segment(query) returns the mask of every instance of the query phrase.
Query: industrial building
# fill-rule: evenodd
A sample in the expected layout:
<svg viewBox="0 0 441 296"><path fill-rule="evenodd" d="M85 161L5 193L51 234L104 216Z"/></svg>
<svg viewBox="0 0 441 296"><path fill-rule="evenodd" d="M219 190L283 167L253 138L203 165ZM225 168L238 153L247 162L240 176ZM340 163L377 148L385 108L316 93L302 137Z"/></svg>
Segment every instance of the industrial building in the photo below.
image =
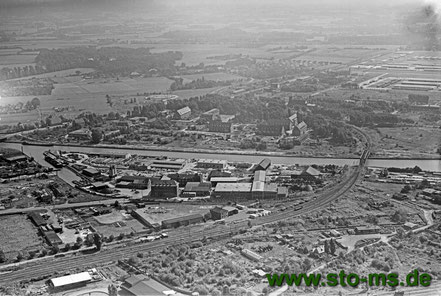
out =
<svg viewBox="0 0 441 296"><path fill-rule="evenodd" d="M185 226L198 223L205 222L205 217L201 214L193 214L185 216L164 220L162 222L162 227L167 229L172 228L176 228L181 226Z"/></svg>
<svg viewBox="0 0 441 296"><path fill-rule="evenodd" d="M227 162L224 160L205 159L200 159L197 163L197 168L213 169L222 170L226 168Z"/></svg>
<svg viewBox="0 0 441 296"><path fill-rule="evenodd" d="M183 195L205 196L209 196L211 191L211 183L203 182L187 182L187 183L183 191Z"/></svg>
<svg viewBox="0 0 441 296"><path fill-rule="evenodd" d="M211 209L210 210L211 218L214 220L218 220L226 218L226 217L238 214L238 209L234 207L229 206L219 207L217 206Z"/></svg>
<svg viewBox="0 0 441 296"><path fill-rule="evenodd" d="M49 231L43 232L43 234L45 238L49 245L53 246L57 246L63 244L63 242L60 238L55 232L56 231L51 230Z"/></svg>
<svg viewBox="0 0 441 296"><path fill-rule="evenodd" d="M172 180L164 180L152 179L151 182L151 188L150 197L153 198L164 199L176 197L178 196L178 185L176 181Z"/></svg>
<svg viewBox="0 0 441 296"><path fill-rule="evenodd" d="M101 174L101 172L94 168L86 168L82 170L82 174L86 176L86 177L95 178L100 176Z"/></svg>
<svg viewBox="0 0 441 296"><path fill-rule="evenodd" d="M215 186L219 183L238 183L239 179L240 178L234 177L212 177L210 180L211 183L213 187L217 187Z"/></svg>
<svg viewBox="0 0 441 296"><path fill-rule="evenodd" d="M127 188L132 189L145 190L149 188L150 186L150 178L142 176L130 176L126 175L128 176L123 176L117 179L116 182L116 187L121 188Z"/></svg>
<svg viewBox="0 0 441 296"><path fill-rule="evenodd" d="M214 198L221 199L250 199L252 196L251 191L252 187L252 183L218 183L215 188L214 192L212 194Z"/></svg>
<svg viewBox="0 0 441 296"><path fill-rule="evenodd" d="M160 169L164 170L177 171L181 169L185 164L185 161L176 161L158 160L154 160L150 165L150 169Z"/></svg>
<svg viewBox="0 0 441 296"><path fill-rule="evenodd" d="M88 272L83 272L81 273L73 274L61 277L51 279L47 282L50 288L53 292L57 292L65 290L72 289L84 286L92 281L93 279L90 273Z"/></svg>
<svg viewBox="0 0 441 296"><path fill-rule="evenodd" d="M179 183L179 187L185 187L188 182L199 182L201 181L201 177L199 174L195 173L174 173L176 174L171 174L167 175L169 178Z"/></svg>
<svg viewBox="0 0 441 296"><path fill-rule="evenodd" d="M34 224L34 225L38 227L43 226L48 224L46 220L37 212L30 212L29 214L28 212L28 217Z"/></svg>
<svg viewBox="0 0 441 296"><path fill-rule="evenodd" d="M266 171L271 165L271 160L267 158L263 159L255 168L254 171L260 171L258 170Z"/></svg>

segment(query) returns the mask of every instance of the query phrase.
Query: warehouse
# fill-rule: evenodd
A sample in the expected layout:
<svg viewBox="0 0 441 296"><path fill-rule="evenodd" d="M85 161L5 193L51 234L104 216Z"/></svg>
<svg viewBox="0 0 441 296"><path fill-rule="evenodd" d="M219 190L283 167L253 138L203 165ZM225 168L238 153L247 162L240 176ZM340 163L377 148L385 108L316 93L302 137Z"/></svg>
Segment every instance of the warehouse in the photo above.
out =
<svg viewBox="0 0 441 296"><path fill-rule="evenodd" d="M142 190L148 189L150 186L150 180L148 177L140 176L121 176L123 177L117 179L116 182L116 187L121 188L137 189Z"/></svg>
<svg viewBox="0 0 441 296"><path fill-rule="evenodd" d="M266 171L271 165L271 160L267 158L264 159L256 166L255 171L260 171L258 170Z"/></svg>
<svg viewBox="0 0 441 296"><path fill-rule="evenodd" d="M177 171L181 169L185 164L185 161L167 161L155 160L150 165L150 169L159 169L173 171Z"/></svg>
<svg viewBox="0 0 441 296"><path fill-rule="evenodd" d="M31 212L29 213L28 214L28 218L33 222L35 226L39 227L40 226L47 225L47 222L39 213L35 212Z"/></svg>
<svg viewBox="0 0 441 296"><path fill-rule="evenodd" d="M215 169L220 170L225 169L225 168L227 164L225 160L221 160L205 159L200 159L197 163L197 168Z"/></svg>
<svg viewBox="0 0 441 296"><path fill-rule="evenodd" d="M87 169L83 169L82 174L86 176L91 178L95 178L100 176L102 174L99 171L94 168L85 168Z"/></svg>
<svg viewBox="0 0 441 296"><path fill-rule="evenodd" d="M178 193L178 185L176 181L172 180L162 180L152 179L151 182L151 190L150 197L153 198L165 199L170 198L177 197Z"/></svg>
<svg viewBox="0 0 441 296"><path fill-rule="evenodd" d="M77 288L83 286L92 281L92 278L89 272L81 272L83 273L79 273L65 276L56 278L54 278L48 281L49 286L53 292Z"/></svg>
<svg viewBox="0 0 441 296"><path fill-rule="evenodd" d="M49 231L43 233L43 234L46 239L46 240L50 246L56 246L63 244L63 242L60 238L55 232L56 231L51 230Z"/></svg>
<svg viewBox="0 0 441 296"><path fill-rule="evenodd" d="M215 188L213 195L215 198L222 199L250 199L251 197L251 193L252 183L218 183Z"/></svg>
<svg viewBox="0 0 441 296"><path fill-rule="evenodd" d="M175 173L173 174L169 174L168 177L173 180L174 180L179 183L179 187L185 187L188 181L189 182L200 182L201 180L201 178L199 174L195 173Z"/></svg>
<svg viewBox="0 0 441 296"><path fill-rule="evenodd" d="M217 187L215 186L219 183L238 183L239 179L236 177L212 177L210 180L213 187Z"/></svg>
<svg viewBox="0 0 441 296"><path fill-rule="evenodd" d="M211 183L203 182L188 182L185 187L182 195L186 195L193 194L196 196L209 196L211 191Z"/></svg>
<svg viewBox="0 0 441 296"><path fill-rule="evenodd" d="M162 227L165 228L176 228L182 226L204 222L205 222L204 217L202 214L193 214L185 216L170 219L162 221Z"/></svg>

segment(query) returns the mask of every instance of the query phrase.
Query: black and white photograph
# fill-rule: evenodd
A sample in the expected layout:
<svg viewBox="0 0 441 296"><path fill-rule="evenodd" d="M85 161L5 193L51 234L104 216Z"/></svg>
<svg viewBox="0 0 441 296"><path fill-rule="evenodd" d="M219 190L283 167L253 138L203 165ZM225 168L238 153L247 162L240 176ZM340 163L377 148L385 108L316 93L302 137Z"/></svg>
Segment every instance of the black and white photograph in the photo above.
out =
<svg viewBox="0 0 441 296"><path fill-rule="evenodd" d="M0 296L414 296L441 296L441 0L21 0L0 0Z"/></svg>

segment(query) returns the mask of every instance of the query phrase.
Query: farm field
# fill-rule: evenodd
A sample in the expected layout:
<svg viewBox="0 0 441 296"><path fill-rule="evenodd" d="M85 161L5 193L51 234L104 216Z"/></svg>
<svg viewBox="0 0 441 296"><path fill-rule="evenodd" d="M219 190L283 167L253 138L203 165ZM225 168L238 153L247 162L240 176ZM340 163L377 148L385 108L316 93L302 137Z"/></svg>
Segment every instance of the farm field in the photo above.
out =
<svg viewBox="0 0 441 296"><path fill-rule="evenodd" d="M204 77L205 80L222 81L232 80L247 79L244 77L232 74L219 72L221 73L196 74L190 75L185 75L179 76L184 79L184 83Z"/></svg>
<svg viewBox="0 0 441 296"><path fill-rule="evenodd" d="M385 54L388 52L385 50L377 50L359 49L351 48L347 49L339 48L323 48L303 55L298 59L304 60L323 61L349 63L361 58L365 59L369 57L369 56L373 57L381 54Z"/></svg>
<svg viewBox="0 0 441 296"><path fill-rule="evenodd" d="M116 79L84 80L77 76L69 77L56 78L57 81L62 81L66 82L54 84L54 89L51 96L38 96L41 102L41 111L43 116L51 114L56 114L53 108L58 107L70 107L70 112L63 112L63 116L68 118L80 113L85 110L97 113L107 113L113 110L107 103L105 95L136 95L137 93L152 92L163 92L167 91L172 81L163 77L139 78L136 79L124 78L118 81ZM15 114L7 114L1 116L0 124L14 124L20 122L26 122L38 119L38 113L23 113L18 116ZM31 100L35 96L23 96L21 97L2 97L0 101L0 105L14 104ZM206 89L196 93L199 95L210 91L213 89ZM187 92L191 94L195 92L191 90ZM187 95L184 91L183 96Z"/></svg>
<svg viewBox="0 0 441 296"><path fill-rule="evenodd" d="M25 245L27 251L34 250L38 250L42 245L42 241L37 235L37 231L29 220L23 215L10 215L8 216L0 217L0 247L5 253L8 258L14 258L17 254L16 250L22 250Z"/></svg>
<svg viewBox="0 0 441 296"><path fill-rule="evenodd" d="M225 45L209 44L195 44L173 43L167 43L165 44L145 44L146 47L153 47L151 51L154 52L179 51L183 52L183 59L177 62L179 63L183 62L189 65L197 65L202 62L206 65L222 65L227 62L224 60L209 59L206 57L219 56L230 54L238 54L249 55L252 57L259 57L263 55L267 55L270 54L263 49L233 47Z"/></svg>
<svg viewBox="0 0 441 296"><path fill-rule="evenodd" d="M15 54L11 55L0 55L0 65L1 67L5 67L7 66L11 67L15 66L19 64L29 65L30 64L34 64L35 57L38 55L34 54L24 54L16 55L18 54Z"/></svg>

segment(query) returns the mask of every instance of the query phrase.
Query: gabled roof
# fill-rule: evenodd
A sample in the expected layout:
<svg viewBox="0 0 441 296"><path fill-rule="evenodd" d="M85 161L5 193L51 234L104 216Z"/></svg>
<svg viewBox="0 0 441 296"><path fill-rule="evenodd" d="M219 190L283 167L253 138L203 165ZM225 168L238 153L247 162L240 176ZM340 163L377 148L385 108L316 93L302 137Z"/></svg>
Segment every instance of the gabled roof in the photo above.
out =
<svg viewBox="0 0 441 296"><path fill-rule="evenodd" d="M191 112L191 109L187 106L178 110L177 109L177 113L180 115L183 115L189 112Z"/></svg>
<svg viewBox="0 0 441 296"><path fill-rule="evenodd" d="M90 276L89 272L81 272L83 273L79 273L65 276L51 279L50 281L51 281L54 287L58 287L76 283L84 282L92 280L91 276Z"/></svg>
<svg viewBox="0 0 441 296"><path fill-rule="evenodd" d="M297 128L300 129L306 129L307 128L307 124L303 121L301 122L298 124L297 123Z"/></svg>
<svg viewBox="0 0 441 296"><path fill-rule="evenodd" d="M297 113L295 113L289 117L289 120L292 121L297 120Z"/></svg>
<svg viewBox="0 0 441 296"><path fill-rule="evenodd" d="M307 174L313 176L319 176L321 174L320 171L317 170L310 166L311 167L309 167L305 170L304 170L302 174Z"/></svg>

